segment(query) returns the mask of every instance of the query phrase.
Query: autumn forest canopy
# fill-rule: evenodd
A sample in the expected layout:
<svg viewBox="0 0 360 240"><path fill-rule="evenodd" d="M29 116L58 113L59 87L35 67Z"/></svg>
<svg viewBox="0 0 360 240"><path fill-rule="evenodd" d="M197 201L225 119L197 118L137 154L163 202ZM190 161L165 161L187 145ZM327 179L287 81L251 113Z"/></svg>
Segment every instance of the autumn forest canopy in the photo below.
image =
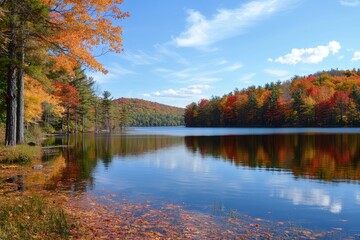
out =
<svg viewBox="0 0 360 240"><path fill-rule="evenodd" d="M230 93L221 97L213 97L210 99L202 99L197 103L193 103L187 106L185 112L185 125L191 127L307 127L328 127L341 126L356 127L360 126L360 69L356 70L335 70L325 71L303 77L295 76L291 80L283 82L269 83L262 87L257 87L253 86L242 90L237 89Z"/></svg>
<svg viewBox="0 0 360 240"><path fill-rule="evenodd" d="M6 145L13 145L24 142L24 125L40 124L45 128L52 130L60 128L67 131L76 131L80 128L105 129L109 130L110 126L111 104L111 94L105 90L100 98L95 95L94 79L86 77L84 69L106 72L101 63L97 61L96 56L111 52L121 53L122 49L122 27L115 24L116 20L121 20L128 17L129 13L121 11L120 6L123 0L96 0L92 1L52 0L1 0L0 5L0 58L1 62L0 73L0 94L7 97L0 100L0 121L6 124Z"/></svg>

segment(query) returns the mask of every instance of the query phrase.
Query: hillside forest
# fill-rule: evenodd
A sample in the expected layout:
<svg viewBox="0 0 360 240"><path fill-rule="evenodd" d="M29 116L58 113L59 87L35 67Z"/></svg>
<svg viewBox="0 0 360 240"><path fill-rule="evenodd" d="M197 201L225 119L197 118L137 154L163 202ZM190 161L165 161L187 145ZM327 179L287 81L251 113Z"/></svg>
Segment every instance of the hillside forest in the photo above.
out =
<svg viewBox="0 0 360 240"><path fill-rule="evenodd" d="M360 69L353 70L335 70L325 71L303 77L295 76L290 80L283 82L269 83L262 87L257 87L253 86L240 90L236 89L232 92L221 97L213 97L210 99L202 99L197 103L193 103L187 106L185 112L185 124L189 127L333 127L337 126L344 127L360 127Z"/></svg>
<svg viewBox="0 0 360 240"><path fill-rule="evenodd" d="M174 107L154 102L146 101L141 99L129 98L120 98L113 101L114 107L115 116L120 116L120 123L119 123L121 127L132 126L175 126L184 125L184 109L182 108Z"/></svg>

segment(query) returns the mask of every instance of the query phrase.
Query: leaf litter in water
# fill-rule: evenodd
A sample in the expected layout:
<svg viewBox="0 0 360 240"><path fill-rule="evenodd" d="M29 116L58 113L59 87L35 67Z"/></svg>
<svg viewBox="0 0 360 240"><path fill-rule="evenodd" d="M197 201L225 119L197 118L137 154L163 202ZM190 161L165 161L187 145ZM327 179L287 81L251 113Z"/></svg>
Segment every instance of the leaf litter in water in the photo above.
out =
<svg viewBox="0 0 360 240"><path fill-rule="evenodd" d="M114 200L112 195L105 195L99 196L87 193L80 197L74 198L68 202L66 206L70 212L75 212L85 230L83 238L87 237L99 239L103 238L110 239L321 239L329 237L336 237L336 233L332 232L324 233L317 233L282 222L273 222L240 214L234 215L233 212L227 216L216 216L186 209L182 206L173 204L153 204L149 201L142 203L130 202L123 199L119 200Z"/></svg>

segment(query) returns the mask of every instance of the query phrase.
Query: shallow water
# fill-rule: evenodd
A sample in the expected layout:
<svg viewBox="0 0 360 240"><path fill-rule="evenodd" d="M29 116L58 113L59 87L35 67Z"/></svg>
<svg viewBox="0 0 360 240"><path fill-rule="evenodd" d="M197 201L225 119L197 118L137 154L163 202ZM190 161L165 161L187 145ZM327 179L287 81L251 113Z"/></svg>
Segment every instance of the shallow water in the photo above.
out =
<svg viewBox="0 0 360 240"><path fill-rule="evenodd" d="M226 211L237 211L255 218L261 218L281 222L291 222L295 225L318 231L329 231L334 230L353 235L360 233L360 133L360 129L226 129L219 128L211 129L204 128L197 129L178 127L161 127L157 128L131 128L121 134L101 135L88 134L66 137L57 137L46 143L52 145L62 145L60 152L65 159L66 166L54 180L60 180L72 191L86 191L96 194L108 193L123 196L134 201L150 199L154 202L179 204L189 209L207 213L213 213L220 209ZM45 160L52 162L51 157L44 155Z"/></svg>

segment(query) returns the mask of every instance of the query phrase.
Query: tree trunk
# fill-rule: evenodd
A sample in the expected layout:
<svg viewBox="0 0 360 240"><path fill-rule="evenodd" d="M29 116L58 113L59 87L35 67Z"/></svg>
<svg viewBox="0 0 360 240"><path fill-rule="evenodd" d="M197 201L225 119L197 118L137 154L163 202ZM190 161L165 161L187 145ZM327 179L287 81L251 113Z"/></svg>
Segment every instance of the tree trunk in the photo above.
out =
<svg viewBox="0 0 360 240"><path fill-rule="evenodd" d="M75 114L75 133L78 133L78 117L76 111Z"/></svg>
<svg viewBox="0 0 360 240"><path fill-rule="evenodd" d="M109 120L109 116L106 112L105 117L105 126L106 132L110 132L110 125Z"/></svg>
<svg viewBox="0 0 360 240"><path fill-rule="evenodd" d="M62 116L61 125L62 132L63 134L65 130L64 129L64 116Z"/></svg>
<svg viewBox="0 0 360 240"><path fill-rule="evenodd" d="M9 60L7 82L7 97L6 101L7 105L6 125L6 129L5 144L7 146L12 146L16 145L16 110L17 106L16 99L17 70L16 63L16 26L15 7L13 1L10 4L11 19L10 26L10 33L8 51Z"/></svg>
<svg viewBox="0 0 360 240"><path fill-rule="evenodd" d="M98 115L97 102L95 102L95 133L99 132L98 131Z"/></svg>
<svg viewBox="0 0 360 240"><path fill-rule="evenodd" d="M82 132L85 132L85 115L83 112L82 117Z"/></svg>
<svg viewBox="0 0 360 240"><path fill-rule="evenodd" d="M24 63L25 53L24 51L25 45L23 37L25 36L20 36L22 37L20 45L20 63L18 77L18 94L17 119L17 143L19 144L23 144L24 142Z"/></svg>

